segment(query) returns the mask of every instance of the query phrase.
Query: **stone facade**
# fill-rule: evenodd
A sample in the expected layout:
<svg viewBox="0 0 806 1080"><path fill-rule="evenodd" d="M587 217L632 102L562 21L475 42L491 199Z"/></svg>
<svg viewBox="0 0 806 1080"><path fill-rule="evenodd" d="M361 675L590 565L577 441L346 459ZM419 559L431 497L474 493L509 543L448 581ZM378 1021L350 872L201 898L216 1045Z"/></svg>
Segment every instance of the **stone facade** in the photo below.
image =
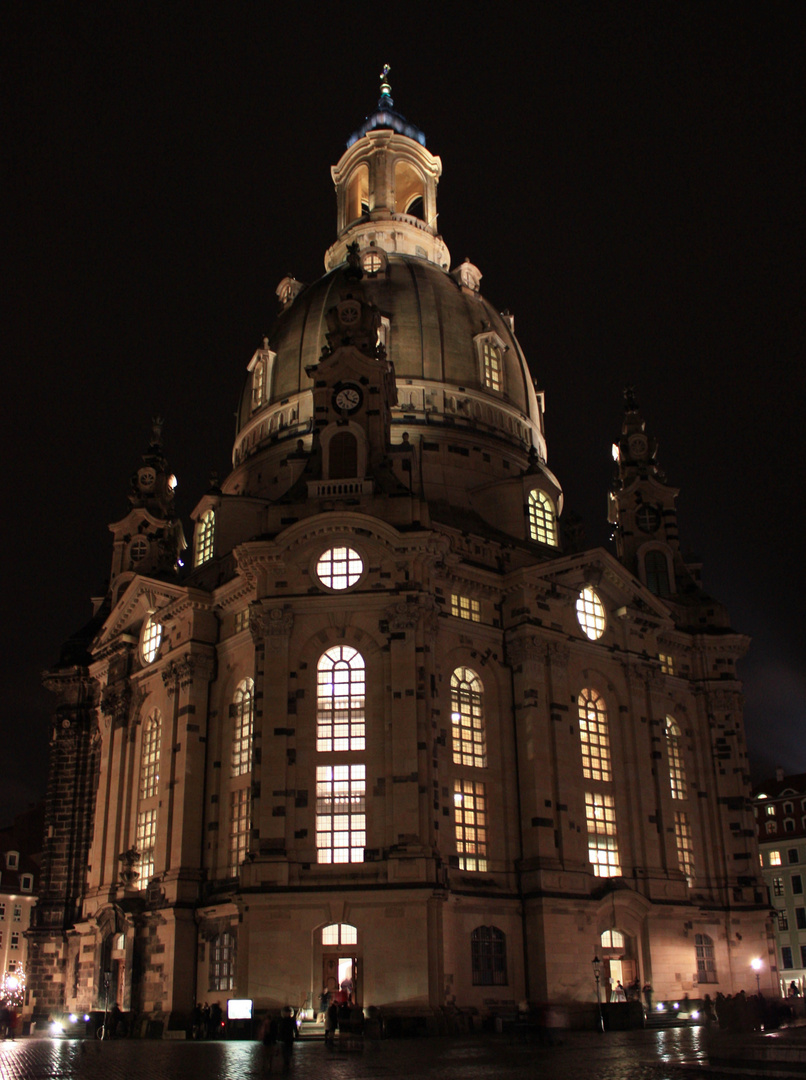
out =
<svg viewBox="0 0 806 1080"><path fill-rule="evenodd" d="M574 531L561 532L562 488L548 466L542 404L509 315L497 312L480 294L481 271L467 261L450 274L448 251L434 226L440 165L417 130L395 112L385 83L378 111L356 135L334 173L339 236L326 255L327 274L313 285L282 279L278 322L248 364L230 475L197 505L190 567L177 567L184 545L159 423L131 485L129 514L113 526L112 584L75 656L47 675L60 700L54 727L44 904L30 942L37 955L36 1002L39 1012L96 1007L106 993L145 1019L182 1028L196 1000L253 999L257 1010L316 999L324 984L349 983L357 1003L402 1013L510 1009L524 997L581 1005L593 998L592 959L601 953L606 977L652 982L657 997L748 989L748 960L765 942L767 908L753 829L736 662L748 645L679 554L675 501L633 395L628 393L610 501L616 550L581 550Z"/></svg>

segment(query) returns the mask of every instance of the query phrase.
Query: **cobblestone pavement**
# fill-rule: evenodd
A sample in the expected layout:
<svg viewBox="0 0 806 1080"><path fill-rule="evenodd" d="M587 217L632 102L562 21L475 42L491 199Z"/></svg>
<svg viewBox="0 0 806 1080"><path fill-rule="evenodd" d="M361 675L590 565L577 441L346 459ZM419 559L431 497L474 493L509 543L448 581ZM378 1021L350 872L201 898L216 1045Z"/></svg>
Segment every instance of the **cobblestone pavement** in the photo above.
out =
<svg viewBox="0 0 806 1080"><path fill-rule="evenodd" d="M561 1046L547 1047L500 1035L367 1041L363 1054L328 1051L321 1041L301 1041L295 1046L291 1080L443 1080L568 1080L569 1076L592 1080L702 1080L707 1057L701 1028L599 1034L590 1032L567 1034ZM262 1045L251 1042L185 1042L130 1040L100 1042L34 1037L0 1044L0 1080L240 1080L265 1080L269 1075ZM278 1056L271 1075L281 1076Z"/></svg>

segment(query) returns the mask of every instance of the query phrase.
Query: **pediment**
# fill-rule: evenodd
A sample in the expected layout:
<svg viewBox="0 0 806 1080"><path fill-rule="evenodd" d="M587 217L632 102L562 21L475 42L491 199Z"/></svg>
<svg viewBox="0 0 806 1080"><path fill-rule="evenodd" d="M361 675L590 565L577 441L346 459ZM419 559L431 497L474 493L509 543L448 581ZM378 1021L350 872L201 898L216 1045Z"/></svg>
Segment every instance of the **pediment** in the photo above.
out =
<svg viewBox="0 0 806 1080"><path fill-rule="evenodd" d="M95 655L123 635L139 635L141 625L147 614L168 608L177 600L187 596L188 590L183 586L137 575L131 582L119 598L92 645L92 651Z"/></svg>

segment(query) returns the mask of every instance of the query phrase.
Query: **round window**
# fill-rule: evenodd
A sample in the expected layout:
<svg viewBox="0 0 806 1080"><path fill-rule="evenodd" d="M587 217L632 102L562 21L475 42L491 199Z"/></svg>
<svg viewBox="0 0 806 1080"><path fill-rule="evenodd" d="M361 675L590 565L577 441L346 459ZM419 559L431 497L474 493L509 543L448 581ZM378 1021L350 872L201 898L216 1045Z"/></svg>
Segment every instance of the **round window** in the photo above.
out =
<svg viewBox="0 0 806 1080"><path fill-rule="evenodd" d="M147 539L141 536L133 539L130 545L129 552L131 565L133 566L142 561L147 555L149 547Z"/></svg>
<svg viewBox="0 0 806 1080"><path fill-rule="evenodd" d="M162 634L162 625L152 616L149 617L144 626L142 637L141 648L143 661L148 664L154 661L157 654L161 640Z"/></svg>
<svg viewBox="0 0 806 1080"><path fill-rule="evenodd" d="M325 551L318 560L316 567L316 574L322 584L328 588L336 590L343 590L351 587L358 581L364 570L364 564L360 556L354 549L347 547L334 547Z"/></svg>
<svg viewBox="0 0 806 1080"><path fill-rule="evenodd" d="M604 608L596 592L590 586L586 586L579 595L576 605L577 617L580 625L586 636L592 640L598 640L604 632L606 622Z"/></svg>

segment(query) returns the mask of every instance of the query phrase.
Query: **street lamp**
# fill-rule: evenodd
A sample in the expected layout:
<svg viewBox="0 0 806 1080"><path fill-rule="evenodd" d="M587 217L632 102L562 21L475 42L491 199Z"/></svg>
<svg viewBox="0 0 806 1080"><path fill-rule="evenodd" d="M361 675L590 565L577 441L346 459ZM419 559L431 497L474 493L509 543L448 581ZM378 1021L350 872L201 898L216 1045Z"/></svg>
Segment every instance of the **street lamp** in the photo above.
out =
<svg viewBox="0 0 806 1080"><path fill-rule="evenodd" d="M759 958L754 958L751 962L751 966L755 974L757 985L757 994L760 994L760 973L762 966L762 960Z"/></svg>
<svg viewBox="0 0 806 1080"><path fill-rule="evenodd" d="M592 962L596 988L596 994L598 1013L598 1025L600 1032L604 1032L604 1027L600 991L600 967L601 961L599 957L595 955Z"/></svg>

